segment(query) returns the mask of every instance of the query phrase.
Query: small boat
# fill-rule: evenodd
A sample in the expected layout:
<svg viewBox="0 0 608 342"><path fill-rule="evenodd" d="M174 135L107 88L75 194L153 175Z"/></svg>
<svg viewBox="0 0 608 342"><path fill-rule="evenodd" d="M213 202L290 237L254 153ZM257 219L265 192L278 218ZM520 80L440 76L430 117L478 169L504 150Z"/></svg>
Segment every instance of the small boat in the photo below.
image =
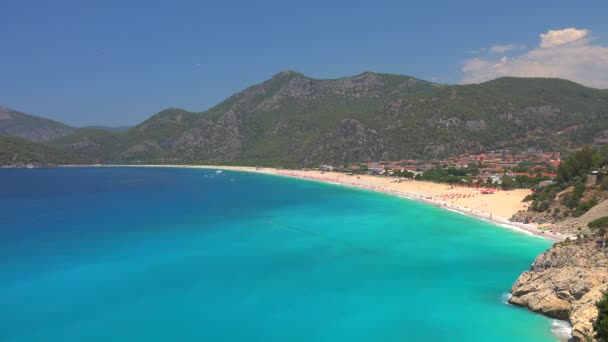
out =
<svg viewBox="0 0 608 342"><path fill-rule="evenodd" d="M219 174L223 173L222 172L221 170L218 170L214 173Z"/></svg>

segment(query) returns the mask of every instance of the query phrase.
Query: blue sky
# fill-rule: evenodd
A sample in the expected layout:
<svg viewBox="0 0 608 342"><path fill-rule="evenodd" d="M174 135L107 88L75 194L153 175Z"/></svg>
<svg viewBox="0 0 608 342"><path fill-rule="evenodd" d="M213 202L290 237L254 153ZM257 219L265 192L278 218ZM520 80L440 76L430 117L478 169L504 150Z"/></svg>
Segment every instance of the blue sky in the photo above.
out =
<svg viewBox="0 0 608 342"><path fill-rule="evenodd" d="M279 71L290 69L318 78L336 78L371 71L404 74L443 83L477 82L507 74L519 76L559 76L597 87L608 88L608 76L596 76L608 68L602 57L608 50L608 1L368 1L216 1L40 1L4 0L0 3L0 105L51 118L73 125L133 125L169 106L201 111L250 85L264 81ZM573 27L576 31L559 31L542 42L550 49L539 48L541 33ZM538 70L546 61L553 61L552 68ZM589 56L586 61L574 60L581 52Z"/></svg>

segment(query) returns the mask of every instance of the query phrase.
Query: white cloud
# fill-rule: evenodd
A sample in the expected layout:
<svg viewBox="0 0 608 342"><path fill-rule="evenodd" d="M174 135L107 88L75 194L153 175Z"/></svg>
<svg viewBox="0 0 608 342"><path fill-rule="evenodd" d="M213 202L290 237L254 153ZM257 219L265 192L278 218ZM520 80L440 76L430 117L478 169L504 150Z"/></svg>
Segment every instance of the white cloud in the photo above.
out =
<svg viewBox="0 0 608 342"><path fill-rule="evenodd" d="M548 48L566 44L574 42L579 41L584 38L588 35L589 31L584 29L580 30L575 28L566 28L568 29L556 30L551 30L544 34L540 34L541 39L540 48Z"/></svg>
<svg viewBox="0 0 608 342"><path fill-rule="evenodd" d="M504 76L531 77L552 77L568 79L593 87L608 88L608 46L593 45L588 38L589 30L568 29L551 31L541 35L541 42L538 47L509 58L503 57L499 59L487 58L474 58L466 60L462 68L464 83L477 83Z"/></svg>
<svg viewBox="0 0 608 342"><path fill-rule="evenodd" d="M493 46L489 48L489 51L495 54L501 54L510 51L520 51L525 49L525 45L506 44L502 45L498 44L499 45L493 45Z"/></svg>

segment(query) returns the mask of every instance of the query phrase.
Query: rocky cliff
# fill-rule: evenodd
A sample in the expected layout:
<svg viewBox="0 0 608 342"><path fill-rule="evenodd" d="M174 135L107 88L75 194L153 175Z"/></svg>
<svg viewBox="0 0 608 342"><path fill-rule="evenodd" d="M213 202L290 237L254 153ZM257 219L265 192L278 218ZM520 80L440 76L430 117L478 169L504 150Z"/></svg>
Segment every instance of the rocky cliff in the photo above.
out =
<svg viewBox="0 0 608 342"><path fill-rule="evenodd" d="M592 233L588 227L588 223L592 221L608 215L608 200L604 200L579 217L573 218L569 218L553 225L550 228L566 234L576 234L580 233L587 234ZM604 197L608 196L608 192L604 191L596 197Z"/></svg>
<svg viewBox="0 0 608 342"><path fill-rule="evenodd" d="M569 241L558 243L537 257L531 266L529 271L522 273L512 287L510 303L521 306L550 317L570 321L572 325L573 341L584 341L593 335L592 323L597 318L597 310L595 304L608 288L608 258L601 239L594 238L577 241Z"/></svg>

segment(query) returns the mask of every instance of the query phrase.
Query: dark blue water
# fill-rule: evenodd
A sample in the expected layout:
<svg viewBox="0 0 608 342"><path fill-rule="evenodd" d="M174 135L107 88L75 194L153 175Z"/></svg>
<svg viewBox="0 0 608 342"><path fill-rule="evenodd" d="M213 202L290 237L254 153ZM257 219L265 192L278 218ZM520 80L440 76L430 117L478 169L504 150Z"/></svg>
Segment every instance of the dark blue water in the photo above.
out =
<svg viewBox="0 0 608 342"><path fill-rule="evenodd" d="M318 183L253 174L190 169L77 168L40 170L0 170L0 341L549 341L554 340L548 319L505 304L503 297L514 280L550 243L427 205L384 195Z"/></svg>

